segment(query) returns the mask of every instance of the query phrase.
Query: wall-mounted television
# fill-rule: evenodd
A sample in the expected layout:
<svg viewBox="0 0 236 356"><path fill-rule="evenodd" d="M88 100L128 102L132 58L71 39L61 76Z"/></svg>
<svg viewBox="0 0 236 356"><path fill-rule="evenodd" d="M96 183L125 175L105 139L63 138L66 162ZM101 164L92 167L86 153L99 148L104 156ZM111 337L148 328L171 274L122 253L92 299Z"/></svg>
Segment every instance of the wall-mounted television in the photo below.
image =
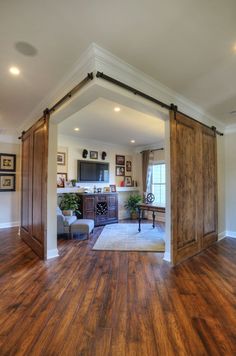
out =
<svg viewBox="0 0 236 356"><path fill-rule="evenodd" d="M97 162L81 160L78 160L77 165L77 177L79 182L109 182L109 163Z"/></svg>

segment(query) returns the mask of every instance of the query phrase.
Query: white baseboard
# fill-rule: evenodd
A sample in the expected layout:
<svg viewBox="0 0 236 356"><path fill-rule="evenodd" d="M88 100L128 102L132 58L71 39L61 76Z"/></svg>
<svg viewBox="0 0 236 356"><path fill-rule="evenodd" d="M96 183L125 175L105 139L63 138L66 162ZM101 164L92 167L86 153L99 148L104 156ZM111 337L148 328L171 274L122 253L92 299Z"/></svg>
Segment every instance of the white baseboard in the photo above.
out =
<svg viewBox="0 0 236 356"><path fill-rule="evenodd" d="M19 227L20 223L19 221L16 221L14 222L0 223L0 229L15 227Z"/></svg>
<svg viewBox="0 0 236 356"><path fill-rule="evenodd" d="M236 238L236 231L226 231L225 233L227 237Z"/></svg>
<svg viewBox="0 0 236 356"><path fill-rule="evenodd" d="M56 249L52 249L47 251L47 260L58 257L59 255L57 247Z"/></svg>
<svg viewBox="0 0 236 356"><path fill-rule="evenodd" d="M166 262L171 262L171 256L170 252L165 252L164 255L163 260L168 261Z"/></svg>
<svg viewBox="0 0 236 356"><path fill-rule="evenodd" d="M226 231L222 231L224 232L218 233L218 241L219 241L225 238L226 236Z"/></svg>

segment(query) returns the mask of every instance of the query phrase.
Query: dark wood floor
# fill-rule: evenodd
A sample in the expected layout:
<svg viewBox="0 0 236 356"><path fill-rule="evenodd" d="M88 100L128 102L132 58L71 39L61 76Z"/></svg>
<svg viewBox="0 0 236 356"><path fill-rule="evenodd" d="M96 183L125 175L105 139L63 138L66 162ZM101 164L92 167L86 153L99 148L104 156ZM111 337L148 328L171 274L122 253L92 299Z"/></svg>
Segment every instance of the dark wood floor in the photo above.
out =
<svg viewBox="0 0 236 356"><path fill-rule="evenodd" d="M1 355L130 355L162 355L236 355L236 239L226 238L203 253L174 268L162 260L162 254L153 253L92 251L92 247L101 228L97 228L91 241L63 240L59 241L60 258L46 262L40 261L19 238L15 229L0 230L0 351Z"/></svg>

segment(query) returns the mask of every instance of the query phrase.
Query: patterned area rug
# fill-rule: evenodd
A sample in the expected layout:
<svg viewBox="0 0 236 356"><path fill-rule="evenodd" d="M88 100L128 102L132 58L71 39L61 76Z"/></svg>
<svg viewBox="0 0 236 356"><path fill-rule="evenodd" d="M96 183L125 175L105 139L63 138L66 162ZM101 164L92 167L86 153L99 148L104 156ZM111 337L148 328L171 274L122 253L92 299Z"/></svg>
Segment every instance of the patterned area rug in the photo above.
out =
<svg viewBox="0 0 236 356"><path fill-rule="evenodd" d="M116 223L118 224L106 225L97 240L92 250L103 250L126 251L148 251L163 252L165 251L164 232L161 232L156 228L153 229L151 224L142 224L141 228L141 232L138 232L138 224Z"/></svg>

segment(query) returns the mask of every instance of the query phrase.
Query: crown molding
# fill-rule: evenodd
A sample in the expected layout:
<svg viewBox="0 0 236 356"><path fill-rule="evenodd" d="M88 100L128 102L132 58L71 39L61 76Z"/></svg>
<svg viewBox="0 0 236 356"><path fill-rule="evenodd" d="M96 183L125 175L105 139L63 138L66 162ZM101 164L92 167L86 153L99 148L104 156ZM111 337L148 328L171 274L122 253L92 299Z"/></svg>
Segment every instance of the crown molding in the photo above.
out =
<svg viewBox="0 0 236 356"><path fill-rule="evenodd" d="M63 77L58 86L47 95L28 116L20 128L20 131L27 129L30 126L42 115L44 109L51 106L68 91L85 77L87 73L91 72L100 71L144 92L168 104L173 103L178 106L179 110L196 119L210 126L216 126L219 130L224 131L225 125L214 117L205 112L198 106L183 96L174 91L116 56L110 52L99 46L95 43L92 43L83 53L67 75Z"/></svg>
<svg viewBox="0 0 236 356"><path fill-rule="evenodd" d="M38 118L42 116L44 109L53 106L56 102L81 81L88 73L93 72L95 67L94 58L94 46L92 43L82 54L79 58L74 64L69 73L65 75L57 86L50 92L47 95L35 108L29 115L20 127L20 132L29 128Z"/></svg>
<svg viewBox="0 0 236 356"><path fill-rule="evenodd" d="M210 126L218 126L218 129L224 131L225 125L219 120L203 110L197 105L185 97L156 80L151 77L108 51L94 43L93 44L94 49L96 70L103 72L108 75L112 76L119 80L144 92L168 104L172 103L172 102L178 106L179 110L196 119Z"/></svg>

